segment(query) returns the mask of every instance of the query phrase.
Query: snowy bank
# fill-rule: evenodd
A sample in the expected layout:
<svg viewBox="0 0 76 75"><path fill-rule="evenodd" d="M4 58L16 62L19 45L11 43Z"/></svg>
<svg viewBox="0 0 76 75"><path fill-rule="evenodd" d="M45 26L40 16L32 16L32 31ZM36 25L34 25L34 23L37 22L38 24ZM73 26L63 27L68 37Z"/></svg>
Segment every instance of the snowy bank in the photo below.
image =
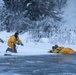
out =
<svg viewBox="0 0 76 75"><path fill-rule="evenodd" d="M21 34L19 36L22 41L24 45L25 46L17 45L17 51L19 52L15 54L15 53L13 53L14 55L46 55L51 53L48 53L49 50L51 50L52 47L54 44L48 43L48 42L46 42L47 39L44 40L45 43L34 43L34 42L28 42L26 41L27 39L26 37L28 37L28 39L30 38L28 37L29 35L25 33L25 34ZM10 32L10 33L7 33L6 31L0 32L0 38L2 38L4 40L4 43L2 43L0 42L0 46L1 48L0 48L0 51L1 52L0 55L4 55L5 52L8 46L7 46L7 42L9 38L11 35L14 35L13 31L12 33ZM62 44L58 44L59 46L69 47L73 49L76 51L76 48L75 45L67 45L67 44L63 45ZM26 35L25 34L26 34Z"/></svg>

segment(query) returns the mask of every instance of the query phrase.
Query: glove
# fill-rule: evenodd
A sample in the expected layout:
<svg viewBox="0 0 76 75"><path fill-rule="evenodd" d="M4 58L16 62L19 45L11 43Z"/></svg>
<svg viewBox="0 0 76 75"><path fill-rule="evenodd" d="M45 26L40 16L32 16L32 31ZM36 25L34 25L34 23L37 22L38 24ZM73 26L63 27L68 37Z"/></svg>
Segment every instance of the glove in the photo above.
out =
<svg viewBox="0 0 76 75"><path fill-rule="evenodd" d="M24 46L24 44L21 44L21 46Z"/></svg>
<svg viewBox="0 0 76 75"><path fill-rule="evenodd" d="M2 43L5 43L3 42L5 41L1 40Z"/></svg>
<svg viewBox="0 0 76 75"><path fill-rule="evenodd" d="M17 45L20 45L20 43L17 43Z"/></svg>

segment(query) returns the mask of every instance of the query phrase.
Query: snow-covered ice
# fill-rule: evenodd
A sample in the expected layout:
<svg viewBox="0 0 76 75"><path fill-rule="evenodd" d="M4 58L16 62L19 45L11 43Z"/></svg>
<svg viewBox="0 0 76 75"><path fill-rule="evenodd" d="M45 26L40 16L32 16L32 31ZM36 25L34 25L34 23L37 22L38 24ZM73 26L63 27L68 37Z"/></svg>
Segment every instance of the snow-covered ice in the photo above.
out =
<svg viewBox="0 0 76 75"><path fill-rule="evenodd" d="M20 34L19 36L24 45L25 46L17 45L17 49L18 53L12 53L15 55L44 55L51 54L47 52L50 50L51 50L52 46L56 44L51 44L47 42L49 41L45 42L47 39L46 39L42 41L46 43L40 43L30 42L26 42L27 38L25 38L29 35L25 34ZM5 52L8 46L7 43L8 40L11 35L14 35L14 32L10 33L8 33L5 31L1 32L0 33L0 39L1 37L4 41L4 43L1 43L0 41L0 53L1 51L0 55L4 55ZM76 52L76 46L75 45L71 45L65 44L66 45L58 44L60 46L68 47L74 49ZM28 38L29 40L29 37Z"/></svg>

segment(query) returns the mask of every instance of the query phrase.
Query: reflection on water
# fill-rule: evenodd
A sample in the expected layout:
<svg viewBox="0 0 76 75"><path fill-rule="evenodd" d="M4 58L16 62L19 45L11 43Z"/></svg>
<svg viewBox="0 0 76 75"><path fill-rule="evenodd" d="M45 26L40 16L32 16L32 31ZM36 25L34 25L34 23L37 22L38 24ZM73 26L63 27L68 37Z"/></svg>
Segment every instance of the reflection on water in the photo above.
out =
<svg viewBox="0 0 76 75"><path fill-rule="evenodd" d="M11 75L76 75L76 56L74 55L43 55L45 56L41 55L43 56L39 55L41 56L17 56L11 57L13 56L8 57L0 58L0 75L6 75L10 74Z"/></svg>

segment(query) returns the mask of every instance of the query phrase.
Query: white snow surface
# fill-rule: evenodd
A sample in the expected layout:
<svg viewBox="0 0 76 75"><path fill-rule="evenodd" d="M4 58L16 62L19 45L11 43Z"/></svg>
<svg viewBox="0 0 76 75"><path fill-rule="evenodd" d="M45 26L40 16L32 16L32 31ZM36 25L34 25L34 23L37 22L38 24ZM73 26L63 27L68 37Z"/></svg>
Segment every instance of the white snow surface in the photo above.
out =
<svg viewBox="0 0 76 75"><path fill-rule="evenodd" d="M50 44L52 43L45 42L47 40L46 37L44 41L43 39L44 42L42 43L28 42L30 41L26 42L28 34L26 33L24 34L19 34L19 38L20 38L24 45L25 46L17 45L17 49L18 53L11 53L13 55L45 55L52 54L47 52L50 50L51 50L52 46L56 44ZM4 55L7 48L8 47L7 42L11 35L14 35L14 32L10 33L8 33L5 31L1 32L0 33L0 39L1 37L4 41L4 43L1 43L0 41L0 53L1 51L0 55L3 56ZM70 45L64 44L66 45L57 44L60 46L68 47L74 49L76 52L76 46L74 45ZM9 53L11 52L7 52ZM29 37L28 36L28 38L29 38Z"/></svg>

